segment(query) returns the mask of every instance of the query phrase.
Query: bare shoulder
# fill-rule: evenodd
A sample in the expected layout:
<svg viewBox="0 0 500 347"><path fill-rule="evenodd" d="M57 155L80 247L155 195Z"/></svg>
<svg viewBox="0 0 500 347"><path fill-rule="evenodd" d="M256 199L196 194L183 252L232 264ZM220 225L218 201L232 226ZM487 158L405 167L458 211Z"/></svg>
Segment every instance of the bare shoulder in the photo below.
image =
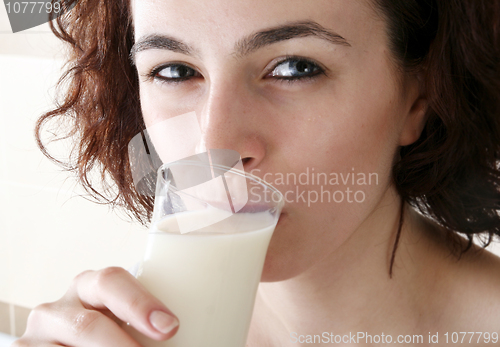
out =
<svg viewBox="0 0 500 347"><path fill-rule="evenodd" d="M486 249L474 244L468 251L462 254L458 251L453 252L452 245L456 245L456 250L467 246L468 241L454 233L450 232L426 219L420 219L421 225L420 231L427 235L427 240L425 252L420 254L421 258L425 254L425 266L423 271L428 273L423 277L430 281L426 291L427 309L429 314L427 318L428 328L437 330L443 333L450 332L495 332L500 335L500 258Z"/></svg>
<svg viewBox="0 0 500 347"><path fill-rule="evenodd" d="M475 245L458 259L453 266L453 276L448 286L449 290L448 312L453 316L448 318L450 323L449 328L458 329L466 329L460 331L480 331L500 334L500 258L487 250Z"/></svg>

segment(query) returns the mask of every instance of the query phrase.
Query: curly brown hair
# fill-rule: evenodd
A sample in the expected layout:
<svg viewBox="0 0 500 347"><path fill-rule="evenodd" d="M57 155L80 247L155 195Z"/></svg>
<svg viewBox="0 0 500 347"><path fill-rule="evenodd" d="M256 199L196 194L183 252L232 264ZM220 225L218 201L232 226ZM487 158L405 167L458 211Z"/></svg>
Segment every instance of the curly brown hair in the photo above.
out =
<svg viewBox="0 0 500 347"><path fill-rule="evenodd" d="M372 0L374 7L387 22L387 32L395 64L403 74L421 73L424 77L426 94L429 104L426 125L418 141L400 149L400 159L393 168L393 178L398 191L404 201L412 205L451 231L465 234L470 240L465 250L470 248L474 235L486 235L485 245L489 244L494 235L500 234L500 1L485 0ZM41 130L51 119L69 120L71 125L67 133L59 136L74 138L75 147L70 160L61 164L77 174L87 191L99 201L125 207L133 216L145 224L150 220L153 204L152 197L139 194L134 186L129 166L128 142L145 128L141 115L137 71L129 59L129 53L134 41L129 0L62 0L64 7L70 8L77 3L74 8L51 22L52 29L56 36L69 44L70 52L67 71L58 83L66 86L63 98L55 109L43 115L37 122L36 135L39 146L48 157L53 159L41 139ZM114 183L97 189L89 173L96 170L102 178L110 177ZM397 246L396 240L393 257Z"/></svg>

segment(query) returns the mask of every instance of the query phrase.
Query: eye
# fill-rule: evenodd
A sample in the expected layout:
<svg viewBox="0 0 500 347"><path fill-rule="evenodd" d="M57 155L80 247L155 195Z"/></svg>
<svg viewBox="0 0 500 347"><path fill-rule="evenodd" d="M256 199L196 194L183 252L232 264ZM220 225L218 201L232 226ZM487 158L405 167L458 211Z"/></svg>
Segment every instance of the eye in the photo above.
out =
<svg viewBox="0 0 500 347"><path fill-rule="evenodd" d="M277 64L273 69L266 77L273 77L278 79L287 80L296 80L304 78L311 78L319 74L324 74L324 70L317 64L311 61L304 58L294 57L288 57Z"/></svg>
<svg viewBox="0 0 500 347"><path fill-rule="evenodd" d="M184 64L175 63L171 64L160 66L154 69L149 75L152 78L160 80L163 82L180 82L188 80L194 77L200 77L201 75L197 71L190 67Z"/></svg>

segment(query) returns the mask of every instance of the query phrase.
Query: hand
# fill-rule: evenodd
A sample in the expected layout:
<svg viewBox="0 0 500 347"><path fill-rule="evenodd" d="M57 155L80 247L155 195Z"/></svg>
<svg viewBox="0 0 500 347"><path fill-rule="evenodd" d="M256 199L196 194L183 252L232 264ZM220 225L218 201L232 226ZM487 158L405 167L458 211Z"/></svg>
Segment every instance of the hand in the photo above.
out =
<svg viewBox="0 0 500 347"><path fill-rule="evenodd" d="M112 267L97 271L86 271L77 276L64 296L57 301L40 305L33 309L29 317L25 334L10 347L33 346L39 346L112 347L138 347L141 346L120 327L124 322L128 322L138 331L155 340L166 340L172 337L178 330L178 320L159 300L154 297L130 274L124 269L117 267Z"/></svg>

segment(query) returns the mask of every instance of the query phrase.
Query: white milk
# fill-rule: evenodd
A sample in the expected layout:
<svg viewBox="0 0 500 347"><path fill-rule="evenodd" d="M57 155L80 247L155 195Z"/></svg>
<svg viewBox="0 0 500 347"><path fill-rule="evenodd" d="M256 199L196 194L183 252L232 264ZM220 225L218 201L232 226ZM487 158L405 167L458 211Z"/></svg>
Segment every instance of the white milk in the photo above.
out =
<svg viewBox="0 0 500 347"><path fill-rule="evenodd" d="M225 220L199 231L181 235L175 232L178 230L175 217L168 217L160 222L150 233L147 252L138 279L179 318L180 324L178 332L170 341L158 342L133 334L140 344L146 347L160 346L167 347L244 347L252 314L256 292L260 279L267 248L275 226L271 215L266 212L236 214ZM178 214L176 218L203 218L203 213Z"/></svg>

